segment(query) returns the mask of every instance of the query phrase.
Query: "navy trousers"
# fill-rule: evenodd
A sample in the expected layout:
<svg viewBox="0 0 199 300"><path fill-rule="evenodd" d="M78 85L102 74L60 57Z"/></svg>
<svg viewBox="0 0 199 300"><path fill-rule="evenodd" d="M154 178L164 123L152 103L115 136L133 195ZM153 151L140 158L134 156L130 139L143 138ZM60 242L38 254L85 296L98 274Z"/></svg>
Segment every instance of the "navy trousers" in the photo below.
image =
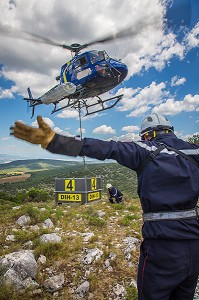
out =
<svg viewBox="0 0 199 300"><path fill-rule="evenodd" d="M138 271L138 277L137 281L138 285L138 300L193 300L195 288L196 288L199 272L199 240L165 240L147 239L142 242L140 249L140 255Z"/></svg>

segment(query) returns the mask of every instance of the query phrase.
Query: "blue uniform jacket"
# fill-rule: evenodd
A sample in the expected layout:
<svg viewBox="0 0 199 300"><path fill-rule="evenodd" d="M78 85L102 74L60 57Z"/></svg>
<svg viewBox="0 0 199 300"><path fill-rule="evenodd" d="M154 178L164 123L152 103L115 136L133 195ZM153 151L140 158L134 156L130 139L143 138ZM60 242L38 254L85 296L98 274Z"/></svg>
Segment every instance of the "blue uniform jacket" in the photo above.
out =
<svg viewBox="0 0 199 300"><path fill-rule="evenodd" d="M111 187L108 191L110 195L110 197L114 197L116 199L121 199L123 195L121 192L121 191L114 187Z"/></svg>
<svg viewBox="0 0 199 300"><path fill-rule="evenodd" d="M150 162L145 168L143 172L138 177L138 193L142 206L143 212L155 212L181 210L194 208L197 203L199 195L199 169L194 164L172 151L165 149L157 155L154 161ZM165 143L171 147L189 152L194 153L194 157L199 163L199 146L194 144L189 143L177 138L173 133L157 135L158 136L151 141L126 142L106 141L90 138L85 138L81 141L66 137L56 134L47 148L50 152L74 156L85 156L100 160L111 159L116 161L120 164L133 170L138 171L143 162L148 157L150 153L158 148L161 143ZM191 219L151 221L145 222L142 229L143 238L182 239L199 239L199 221L195 218L189 218Z"/></svg>

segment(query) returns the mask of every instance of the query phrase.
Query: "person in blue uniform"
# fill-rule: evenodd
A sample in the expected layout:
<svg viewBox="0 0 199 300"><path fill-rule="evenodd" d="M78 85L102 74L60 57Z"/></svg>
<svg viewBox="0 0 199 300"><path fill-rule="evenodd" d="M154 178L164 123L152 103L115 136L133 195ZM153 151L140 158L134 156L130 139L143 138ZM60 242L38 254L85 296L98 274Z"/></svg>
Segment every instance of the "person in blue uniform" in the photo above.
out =
<svg viewBox="0 0 199 300"><path fill-rule="evenodd" d="M192 300L199 275L199 222L197 206L199 194L199 145L189 143L176 137L173 127L165 116L154 113L146 117L142 122L140 132L141 140L129 142L113 141L104 141L99 139L89 138L80 139L75 137L68 137L55 133L43 120L41 116L37 117L39 127L37 129L17 121L11 128L11 135L34 144L39 144L44 148L53 153L74 156L85 156L99 160L112 159L124 166L136 171L138 178L138 192L143 212L143 225L142 230L143 240L141 244L137 283L138 287L138 300Z"/></svg>
<svg viewBox="0 0 199 300"><path fill-rule="evenodd" d="M108 188L109 199L110 203L114 204L112 203L114 203L114 198L117 203L121 203L122 201L123 194L122 193L120 190L114 187L109 183L106 186L107 190Z"/></svg>

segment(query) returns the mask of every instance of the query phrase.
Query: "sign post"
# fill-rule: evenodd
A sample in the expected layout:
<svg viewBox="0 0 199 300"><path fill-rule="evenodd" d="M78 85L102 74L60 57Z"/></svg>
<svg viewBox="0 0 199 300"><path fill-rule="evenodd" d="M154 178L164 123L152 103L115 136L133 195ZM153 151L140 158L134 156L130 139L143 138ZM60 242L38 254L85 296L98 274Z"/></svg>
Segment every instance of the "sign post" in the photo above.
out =
<svg viewBox="0 0 199 300"><path fill-rule="evenodd" d="M101 200L102 185L100 176L95 176L97 177L85 178L56 178L55 181L55 201L57 204L70 203L78 203L83 204L93 202L91 201Z"/></svg>

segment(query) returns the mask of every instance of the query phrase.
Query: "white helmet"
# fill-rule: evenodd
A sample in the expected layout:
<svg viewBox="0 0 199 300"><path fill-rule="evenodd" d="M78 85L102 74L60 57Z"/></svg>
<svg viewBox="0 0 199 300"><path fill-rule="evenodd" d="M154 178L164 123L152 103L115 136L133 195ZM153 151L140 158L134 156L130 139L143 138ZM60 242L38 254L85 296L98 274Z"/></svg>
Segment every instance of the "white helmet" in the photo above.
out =
<svg viewBox="0 0 199 300"><path fill-rule="evenodd" d="M112 186L109 182L106 186L107 189L110 189Z"/></svg>
<svg viewBox="0 0 199 300"><path fill-rule="evenodd" d="M173 127L166 117L160 114L154 113L145 118L142 123L141 126L140 132L140 136L142 137L147 133L154 130L158 131L165 130L172 130L173 132L174 128Z"/></svg>

